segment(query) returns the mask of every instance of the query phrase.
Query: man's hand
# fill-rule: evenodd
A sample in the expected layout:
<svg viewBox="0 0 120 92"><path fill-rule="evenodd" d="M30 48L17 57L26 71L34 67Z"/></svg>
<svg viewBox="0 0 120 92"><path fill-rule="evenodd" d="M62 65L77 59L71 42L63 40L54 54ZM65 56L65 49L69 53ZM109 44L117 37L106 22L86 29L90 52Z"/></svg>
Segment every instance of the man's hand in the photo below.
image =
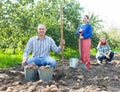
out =
<svg viewBox="0 0 120 92"><path fill-rule="evenodd" d="M22 61L22 66L25 66L27 64L27 60L26 59Z"/></svg>
<svg viewBox="0 0 120 92"><path fill-rule="evenodd" d="M62 46L66 45L65 44L65 40L63 39L61 39L60 44Z"/></svg>

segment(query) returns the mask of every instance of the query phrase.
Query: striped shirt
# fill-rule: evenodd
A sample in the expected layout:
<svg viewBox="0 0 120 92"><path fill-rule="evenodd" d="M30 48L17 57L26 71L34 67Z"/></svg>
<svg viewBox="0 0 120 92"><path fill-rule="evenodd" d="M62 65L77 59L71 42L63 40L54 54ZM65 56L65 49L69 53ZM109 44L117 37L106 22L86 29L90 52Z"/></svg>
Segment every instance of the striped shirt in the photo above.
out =
<svg viewBox="0 0 120 92"><path fill-rule="evenodd" d="M97 48L98 51L97 52L96 57L100 56L107 55L111 50L110 46L107 44L105 45L98 45Z"/></svg>
<svg viewBox="0 0 120 92"><path fill-rule="evenodd" d="M59 52L61 51L61 46L57 47L57 45L56 45L54 40L51 38L47 36L43 37L45 38L43 39L42 40L37 37L39 36L35 36L31 38L30 38L24 51L23 55L23 59L27 59L29 54L30 54L32 50L32 53L33 57L40 57L49 56L50 50L54 50L53 51L58 53Z"/></svg>

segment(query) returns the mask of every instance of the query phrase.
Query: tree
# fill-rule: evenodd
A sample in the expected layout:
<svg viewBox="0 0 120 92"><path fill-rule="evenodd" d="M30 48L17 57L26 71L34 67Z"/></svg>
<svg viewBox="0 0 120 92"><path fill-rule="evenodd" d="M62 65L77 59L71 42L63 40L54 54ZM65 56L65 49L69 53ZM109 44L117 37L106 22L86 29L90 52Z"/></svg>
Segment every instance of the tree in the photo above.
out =
<svg viewBox="0 0 120 92"><path fill-rule="evenodd" d="M99 20L99 16L97 16L93 13L90 13L89 11L89 15L90 17L89 21L92 25L93 29L93 34L91 40L92 38L92 48L96 48L99 40L99 37L98 30L102 29L103 27L101 23L103 22L100 18Z"/></svg>
<svg viewBox="0 0 120 92"><path fill-rule="evenodd" d="M59 7L60 3L59 0L41 0L35 3L33 0L15 0L17 1L9 0L3 0L5 1L0 1L0 15L1 13L0 22L0 39L2 39L0 45L0 49L1 47L4 52L5 50L6 52L7 48L11 48L13 51L14 54L15 52L15 50L23 51L24 48L29 38L37 34L37 27L39 23L44 23L47 27L47 35L51 36L57 43L58 44L59 44L60 36L60 13ZM75 0L61 0L61 1L63 5L63 27L64 37L66 41L66 47L68 47L72 49L77 49L77 45L74 44L78 44L76 35L75 34L76 29L81 22L81 16L83 12L84 8L82 7L81 6L79 2ZM99 22L97 16L91 15L90 17L90 21L93 25L94 29L98 27Z"/></svg>
<svg viewBox="0 0 120 92"><path fill-rule="evenodd" d="M120 38L119 34L120 36L119 29L115 27L111 27L107 30L104 30L100 32L100 36L105 36L108 42L112 49L115 49L120 48Z"/></svg>

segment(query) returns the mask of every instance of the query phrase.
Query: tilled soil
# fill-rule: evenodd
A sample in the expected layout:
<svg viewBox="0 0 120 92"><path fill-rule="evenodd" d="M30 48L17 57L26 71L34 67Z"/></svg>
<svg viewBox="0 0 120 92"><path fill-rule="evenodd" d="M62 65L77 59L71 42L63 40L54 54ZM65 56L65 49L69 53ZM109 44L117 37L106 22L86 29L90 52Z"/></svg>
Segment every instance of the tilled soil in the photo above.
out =
<svg viewBox="0 0 120 92"><path fill-rule="evenodd" d="M53 79L52 81L44 82L40 80L35 81L31 81L25 80L25 75L24 71L21 67L21 65L18 65L18 66L3 70L0 70L0 92L120 92L120 53L115 53L115 55L114 59L111 63L107 64L103 63L102 65L98 65L96 62L96 59L93 57L91 57L91 67L89 71L81 70L81 68L73 68L69 67L69 62L70 61L66 60L63 62L65 63L58 61L57 67L54 70ZM51 85L54 86L52 85L56 86L56 90L52 90ZM50 90L47 90L48 89Z"/></svg>

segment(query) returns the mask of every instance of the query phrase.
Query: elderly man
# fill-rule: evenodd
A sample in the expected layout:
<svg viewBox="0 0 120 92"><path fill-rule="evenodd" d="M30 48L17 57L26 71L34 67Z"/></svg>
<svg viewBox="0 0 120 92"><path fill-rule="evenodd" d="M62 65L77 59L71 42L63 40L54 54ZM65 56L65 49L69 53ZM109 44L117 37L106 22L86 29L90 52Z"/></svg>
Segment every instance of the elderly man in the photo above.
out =
<svg viewBox="0 0 120 92"><path fill-rule="evenodd" d="M43 24L39 24L38 27L38 35L31 38L29 40L27 44L23 54L23 58L22 65L24 66L32 63L33 62L38 66L42 66L49 65L53 67L57 66L56 65L56 60L49 56L50 52L50 50L54 50L53 51L58 53L59 52L61 51L61 46L65 45L65 43L64 39L61 39L59 48L55 43L55 42L52 38L45 35L46 31L46 26ZM29 55L32 50L32 57L28 59L28 55Z"/></svg>

